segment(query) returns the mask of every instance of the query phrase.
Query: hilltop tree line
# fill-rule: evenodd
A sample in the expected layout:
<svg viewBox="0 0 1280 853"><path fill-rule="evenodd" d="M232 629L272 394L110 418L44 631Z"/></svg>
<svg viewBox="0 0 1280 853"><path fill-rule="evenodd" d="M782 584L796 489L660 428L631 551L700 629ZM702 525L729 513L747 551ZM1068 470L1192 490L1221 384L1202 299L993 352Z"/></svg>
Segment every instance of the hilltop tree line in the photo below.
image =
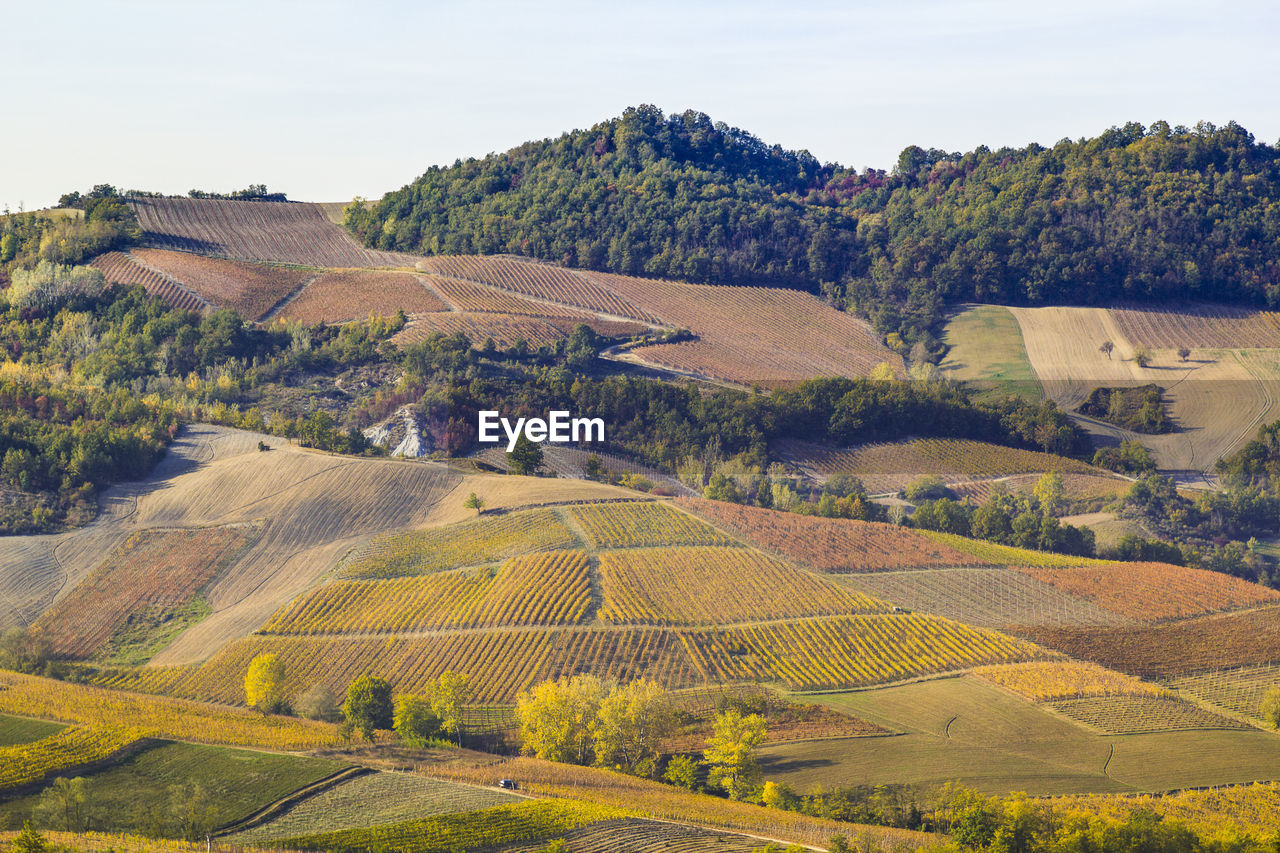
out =
<svg viewBox="0 0 1280 853"><path fill-rule="evenodd" d="M1268 306L1280 305L1280 148L1259 142L1234 122L1222 127L1125 124L1092 138L961 153L912 146L903 150L892 172L821 163L806 151L788 151L694 111L668 115L643 105L602 123L499 153L431 168L415 181L367 208L362 202L347 207L346 225L363 243L375 248L430 254L513 253L583 268L711 283L773 285L819 291L872 318L881 332L936 348L932 335L948 304L958 301L1103 304L1120 300L1213 299Z"/></svg>

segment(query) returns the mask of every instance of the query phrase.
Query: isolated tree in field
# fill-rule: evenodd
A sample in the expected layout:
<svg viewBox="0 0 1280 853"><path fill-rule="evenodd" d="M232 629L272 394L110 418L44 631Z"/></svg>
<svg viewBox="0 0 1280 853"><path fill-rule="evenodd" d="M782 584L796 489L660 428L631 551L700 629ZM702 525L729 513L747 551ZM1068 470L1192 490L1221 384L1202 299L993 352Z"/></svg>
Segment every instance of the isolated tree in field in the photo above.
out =
<svg viewBox="0 0 1280 853"><path fill-rule="evenodd" d="M624 686L615 687L600 703L594 748L596 763L601 766L617 768L636 775L653 776L657 769L661 743L673 731L675 719L666 691L653 680L638 680Z"/></svg>
<svg viewBox="0 0 1280 853"><path fill-rule="evenodd" d="M1260 711L1263 720L1274 729L1280 729L1280 686L1273 686L1265 692L1261 702Z"/></svg>
<svg viewBox="0 0 1280 853"><path fill-rule="evenodd" d="M359 730L365 739L373 741L376 729L392 729L394 718L390 684L382 678L366 675L355 679L348 688L342 711L347 723Z"/></svg>
<svg viewBox="0 0 1280 853"><path fill-rule="evenodd" d="M600 679L586 674L541 683L517 698L516 716L522 749L527 754L548 760L566 763L585 764L590 761L595 737L599 710L604 692Z"/></svg>
<svg viewBox="0 0 1280 853"><path fill-rule="evenodd" d="M537 443L531 441L522 433L518 438L511 452L507 453L508 461L511 473L519 475L534 475L541 469L543 462L543 451Z"/></svg>
<svg viewBox="0 0 1280 853"><path fill-rule="evenodd" d="M1191 350L1187 346L1182 346L1177 351L1180 361L1184 362L1187 361L1191 354Z"/></svg>
<svg viewBox="0 0 1280 853"><path fill-rule="evenodd" d="M1103 353L1110 361L1114 347L1114 343L1108 340L1103 342L1099 347L1099 351Z"/></svg>
<svg viewBox="0 0 1280 853"><path fill-rule="evenodd" d="M1145 368L1149 366L1152 358L1150 351L1145 347L1140 347L1134 351L1133 361L1141 367Z"/></svg>
<svg viewBox="0 0 1280 853"><path fill-rule="evenodd" d="M273 653L260 654L252 660L248 668L245 679L246 704L265 713L274 713L280 711L283 705L282 687L285 675L285 664Z"/></svg>
<svg viewBox="0 0 1280 853"><path fill-rule="evenodd" d="M766 721L758 714L744 715L736 709L730 709L719 714L715 721L714 732L704 753L704 760L710 766L709 785L725 790L731 799L742 799L752 793L758 785L761 773L755 750L764 742L766 734Z"/></svg>
<svg viewBox="0 0 1280 853"><path fill-rule="evenodd" d="M474 509L478 515L482 514L486 502L474 492L471 492L464 503L464 508L469 509Z"/></svg>
<svg viewBox="0 0 1280 853"><path fill-rule="evenodd" d="M420 696L409 694L404 694L396 698L393 719L393 729L404 743L419 748L428 746L431 741L441 737L441 718L434 712L429 701Z"/></svg>
<svg viewBox="0 0 1280 853"><path fill-rule="evenodd" d="M470 677L451 671L446 671L424 687L424 696L429 703L432 711L439 719L441 732L452 739L460 746L463 734L462 707L471 697Z"/></svg>

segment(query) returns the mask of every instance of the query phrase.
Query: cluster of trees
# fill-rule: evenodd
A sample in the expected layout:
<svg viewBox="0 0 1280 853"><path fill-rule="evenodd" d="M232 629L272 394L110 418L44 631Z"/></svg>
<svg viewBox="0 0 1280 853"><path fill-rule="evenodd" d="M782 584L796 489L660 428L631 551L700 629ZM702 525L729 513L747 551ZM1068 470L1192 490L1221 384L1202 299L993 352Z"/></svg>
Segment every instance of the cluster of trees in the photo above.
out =
<svg viewBox="0 0 1280 853"><path fill-rule="evenodd" d="M1153 383L1144 386L1125 388L1097 387L1077 409L1080 413L1103 420L1121 427L1145 434L1161 434L1173 431L1174 425L1167 412L1163 396L1163 389Z"/></svg>
<svg viewBox="0 0 1280 853"><path fill-rule="evenodd" d="M822 164L806 151L788 151L694 111L668 115L643 105L602 123L486 157L435 168L370 207L358 200L346 209L346 226L368 246L429 254L515 253L585 268L713 283L764 284L820 290L871 317L881 331L936 350L932 334L950 301L1099 304L1120 299L1224 299L1259 304L1280 304L1279 225L1269 213L1280 192L1280 152L1237 125L1144 126L1132 122L1088 139L992 150L984 146L963 154L911 146L903 151L891 173Z"/></svg>
<svg viewBox="0 0 1280 853"><path fill-rule="evenodd" d="M43 790L23 831L10 847L23 853L67 853L71 848L51 845L34 831L32 823L46 829L80 833L101 829L104 825L119 826L123 818L128 819L137 834L153 838L180 838L190 842L204 841L224 820L210 793L198 782L171 783L156 797L148 797L136 804L130 816L110 813L94 797L94 778L77 777L59 777Z"/></svg>
<svg viewBox="0 0 1280 853"><path fill-rule="evenodd" d="M0 220L0 274L12 269L33 267L41 261L64 265L80 264L98 254L130 245L140 239L141 233L135 216L114 187L102 183L83 195L78 192L63 196L60 206L80 210L80 215L53 215L36 212L11 214L8 210Z"/></svg>

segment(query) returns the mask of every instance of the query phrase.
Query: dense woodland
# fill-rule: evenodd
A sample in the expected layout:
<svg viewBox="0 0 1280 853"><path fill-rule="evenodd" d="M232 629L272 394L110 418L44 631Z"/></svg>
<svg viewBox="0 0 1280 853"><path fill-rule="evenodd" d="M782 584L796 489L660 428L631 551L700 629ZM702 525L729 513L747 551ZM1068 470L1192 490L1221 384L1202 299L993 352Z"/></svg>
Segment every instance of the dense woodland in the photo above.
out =
<svg viewBox="0 0 1280 853"><path fill-rule="evenodd" d="M1280 304L1280 149L1260 142L1239 125L1182 127L1130 123L1090 139L956 153L913 146L904 150L892 172L821 163L806 151L788 151L693 111L668 115L645 105L587 129L429 171L370 207L350 205L345 224L369 246L427 254L514 253L592 269L713 283L764 284L823 291L874 320L880 331L934 347L932 336L948 302L1101 304L1118 300L1206 299L1272 306Z"/></svg>

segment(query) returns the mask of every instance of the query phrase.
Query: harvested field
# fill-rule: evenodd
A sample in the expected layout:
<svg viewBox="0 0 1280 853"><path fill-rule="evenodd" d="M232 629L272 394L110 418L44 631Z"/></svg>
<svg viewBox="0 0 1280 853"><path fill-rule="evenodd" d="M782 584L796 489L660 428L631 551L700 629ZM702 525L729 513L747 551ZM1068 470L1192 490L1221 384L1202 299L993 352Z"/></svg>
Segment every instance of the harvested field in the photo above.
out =
<svg viewBox="0 0 1280 853"><path fill-rule="evenodd" d="M342 581L316 588L283 608L261 629L262 633L315 635L353 633L392 633L454 627L485 628L502 626L572 624L582 621L591 599L587 560L581 551L554 551L511 558L494 573L487 570L458 570L386 580Z"/></svg>
<svg viewBox="0 0 1280 853"><path fill-rule="evenodd" d="M878 598L917 611L931 613L980 627L999 628L1010 625L1101 626L1132 625L1133 621L1019 572L993 567L988 568L939 569L871 572L840 576L844 583Z"/></svg>
<svg viewBox="0 0 1280 853"><path fill-rule="evenodd" d="M252 526L240 526L179 530L146 530L131 535L100 567L46 613L34 626L49 639L54 653L61 657L84 658L92 655L132 618L149 608L169 609L184 605L238 558L259 532Z"/></svg>
<svg viewBox="0 0 1280 853"><path fill-rule="evenodd" d="M317 267L340 267L411 266L419 260L418 256L376 251L362 247L338 225L334 224L319 205L298 203L176 198L131 198L127 201L138 217L146 245L164 249L259 262L293 264Z"/></svg>
<svg viewBox="0 0 1280 853"><path fill-rule="evenodd" d="M691 330L698 340L641 347L630 351L641 360L719 381L741 384L776 384L822 376L865 376L880 363L888 363L899 376L905 372L901 358L884 346L866 322L836 309L808 293L770 288L699 285L590 272L583 273L673 326Z"/></svg>
<svg viewBox="0 0 1280 853"><path fill-rule="evenodd" d="M597 318L596 314L573 307L534 301L494 286L447 276L426 274L421 276L422 280L436 291L454 311L466 312L493 313L539 317L556 316L583 319Z"/></svg>
<svg viewBox="0 0 1280 853"><path fill-rule="evenodd" d="M208 303L170 276L155 269L144 266L128 254L117 252L108 252L95 258L90 264L102 271L107 283L127 286L140 285L150 295L158 298L175 308L196 311L202 311L209 307Z"/></svg>
<svg viewBox="0 0 1280 853"><path fill-rule="evenodd" d="M312 325L322 323L339 323L367 318L372 315L394 316L398 309L410 314L446 311L450 308L416 276L406 273L359 270L326 272L318 276L293 299L286 303L272 318Z"/></svg>
<svg viewBox="0 0 1280 853"><path fill-rule="evenodd" d="M989 562L910 531L886 524L814 517L697 498L681 498L677 505L697 513L734 532L753 544L820 570L839 573L956 566L988 566Z"/></svg>
<svg viewBox="0 0 1280 853"><path fill-rule="evenodd" d="M599 557L603 602L599 615L606 622L621 624L723 624L746 621L887 611L887 604L791 567L754 550L745 548L664 546L603 552Z"/></svg>
<svg viewBox="0 0 1280 853"><path fill-rule="evenodd" d="M174 279L212 306L234 310L247 320L258 320L268 313L274 306L316 275L314 271L210 258L195 254L154 249L135 249L130 255L143 265Z"/></svg>
<svg viewBox="0 0 1280 853"><path fill-rule="evenodd" d="M1267 690L1280 684L1280 664L1268 664L1208 672L1169 680L1167 686L1194 698L1248 718L1259 719L1262 699Z"/></svg>
<svg viewBox="0 0 1280 853"><path fill-rule="evenodd" d="M1280 662L1280 609L1270 607L1260 609L1132 628L1058 629L1033 627L1017 630L1020 635L1078 659L1087 660L1143 678L1158 679L1174 678L1223 669Z"/></svg>
<svg viewBox="0 0 1280 853"><path fill-rule="evenodd" d="M1221 573L1160 563L1123 563L1104 565L1075 566L1070 568L1018 567L1018 571L1126 617L1141 621L1152 622L1196 616L1219 611L1280 601L1280 592Z"/></svg>
<svg viewBox="0 0 1280 853"><path fill-rule="evenodd" d="M1181 347L1198 348L1280 348L1280 312L1256 311L1237 306L1196 304L1175 309L1136 305L1110 309L1118 327L1129 341L1152 348L1176 350Z"/></svg>
<svg viewBox="0 0 1280 853"><path fill-rule="evenodd" d="M519 555L574 546L579 543L555 510L535 509L526 511L492 516L426 530L391 533L374 539L344 562L339 575L352 578L386 578L427 573L451 568L491 563Z"/></svg>
<svg viewBox="0 0 1280 853"><path fill-rule="evenodd" d="M839 448L795 440L777 442L776 450L782 459L795 465L814 479L824 481L835 473L852 474L862 479L871 492L897 491L922 475L938 475L948 482L989 479L1050 471L1106 476L1106 472L1076 460L1055 455L974 441L954 439L917 439L908 441Z"/></svg>
<svg viewBox="0 0 1280 853"><path fill-rule="evenodd" d="M1217 715L1178 699L1169 697L1123 695L1125 696L1093 697L1051 702L1048 706L1067 717L1098 729L1108 734L1129 734L1196 729L1248 729L1247 725Z"/></svg>
<svg viewBox="0 0 1280 853"><path fill-rule="evenodd" d="M1018 322L1006 307L993 305L973 305L965 308L949 320L944 330L943 339L949 350L939 367L951 378L971 383L977 388L999 395L1011 394L1034 400L1043 399L1044 393L1027 356Z"/></svg>
<svg viewBox="0 0 1280 853"><path fill-rule="evenodd" d="M1068 661L1039 661L1035 662L979 667L972 672L974 676L1012 691L1032 701L1040 702L1097 697L1135 696L1157 697L1168 695L1167 691L1153 684L1093 664Z"/></svg>
<svg viewBox="0 0 1280 853"><path fill-rule="evenodd" d="M503 256L435 256L418 260L417 267L424 272L487 284L527 296L618 318L638 321L647 324L662 324L660 317L638 308L613 288L597 283L581 272L527 259Z"/></svg>
<svg viewBox="0 0 1280 853"><path fill-rule="evenodd" d="M686 545L731 545L736 543L720 530L666 502L645 501L601 504L588 504L571 507L566 512L581 529L589 546L597 548L619 548Z"/></svg>

